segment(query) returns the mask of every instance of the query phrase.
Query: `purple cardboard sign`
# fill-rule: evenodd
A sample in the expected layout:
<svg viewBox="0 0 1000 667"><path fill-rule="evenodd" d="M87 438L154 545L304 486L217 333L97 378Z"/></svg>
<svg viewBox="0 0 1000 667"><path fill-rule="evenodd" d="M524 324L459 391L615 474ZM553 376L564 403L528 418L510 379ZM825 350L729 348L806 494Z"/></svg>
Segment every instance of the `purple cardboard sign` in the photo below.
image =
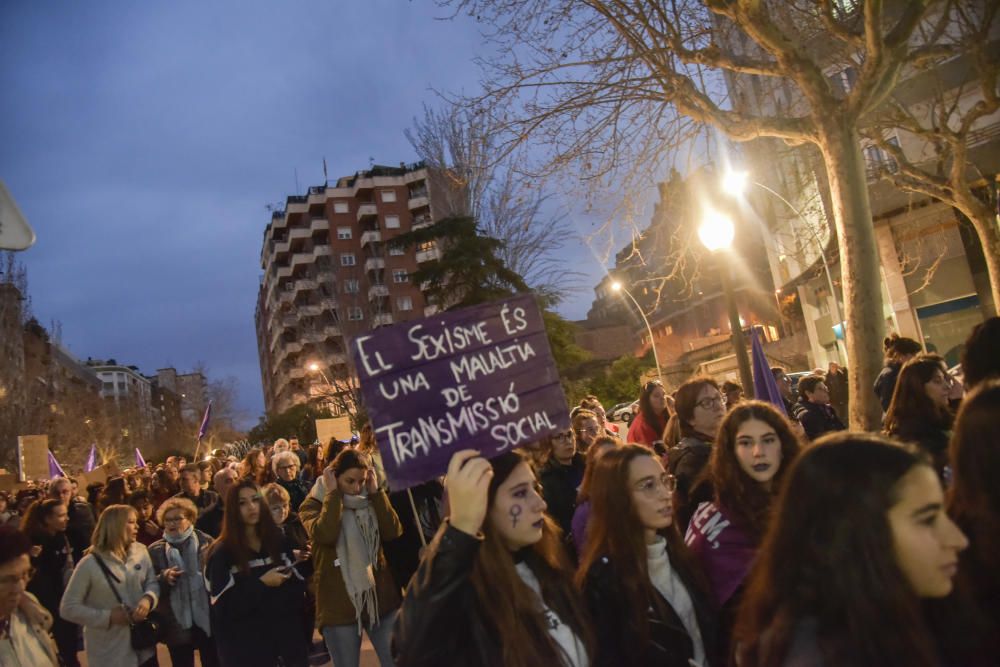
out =
<svg viewBox="0 0 1000 667"><path fill-rule="evenodd" d="M351 352L389 482L394 491L405 489L445 473L453 452L467 448L478 449L487 458L569 427L568 411L540 312L531 294L384 327L352 340Z"/></svg>

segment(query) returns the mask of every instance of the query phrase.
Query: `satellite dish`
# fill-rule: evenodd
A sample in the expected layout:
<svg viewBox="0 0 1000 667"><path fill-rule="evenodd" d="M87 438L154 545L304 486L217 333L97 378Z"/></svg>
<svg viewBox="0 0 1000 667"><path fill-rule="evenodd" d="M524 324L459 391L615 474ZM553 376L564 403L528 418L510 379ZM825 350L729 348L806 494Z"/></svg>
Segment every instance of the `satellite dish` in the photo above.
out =
<svg viewBox="0 0 1000 667"><path fill-rule="evenodd" d="M2 180L0 180L0 250L24 250L32 246L36 240L36 235L20 211Z"/></svg>

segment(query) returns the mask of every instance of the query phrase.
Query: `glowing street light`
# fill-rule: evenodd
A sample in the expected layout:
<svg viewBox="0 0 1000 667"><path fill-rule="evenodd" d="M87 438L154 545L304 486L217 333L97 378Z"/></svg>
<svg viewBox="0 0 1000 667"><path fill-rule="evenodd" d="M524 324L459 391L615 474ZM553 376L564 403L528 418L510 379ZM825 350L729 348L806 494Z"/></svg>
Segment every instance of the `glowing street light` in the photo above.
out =
<svg viewBox="0 0 1000 667"><path fill-rule="evenodd" d="M731 339L735 354L740 378L744 393L749 398L753 398L753 381L742 323L733 293L730 272L731 267L724 262L719 271L726 301L731 331ZM734 240L735 228L731 219L726 215L713 209L706 209L702 222L698 229L699 238L705 247L712 252L729 251Z"/></svg>
<svg viewBox="0 0 1000 667"><path fill-rule="evenodd" d="M617 280L612 282L610 286L612 291L617 292L623 292L632 302L642 318L645 324L654 356L654 361L656 366L657 378L662 380L662 375L655 342L650 324L643 310L630 292Z"/></svg>

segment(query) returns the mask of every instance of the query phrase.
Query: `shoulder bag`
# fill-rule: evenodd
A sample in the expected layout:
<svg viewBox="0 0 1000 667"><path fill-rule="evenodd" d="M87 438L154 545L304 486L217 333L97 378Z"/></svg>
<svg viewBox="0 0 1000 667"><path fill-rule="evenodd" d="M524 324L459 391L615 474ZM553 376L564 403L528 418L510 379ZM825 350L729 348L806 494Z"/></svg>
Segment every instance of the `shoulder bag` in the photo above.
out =
<svg viewBox="0 0 1000 667"><path fill-rule="evenodd" d="M137 651L141 651L153 648L160 642L163 634L163 624L158 612L151 610L143 621L135 623L130 619L130 635L132 648ZM122 606L126 607L115 585L112 580L117 581L101 558L92 552L94 558L100 567L115 597Z"/></svg>

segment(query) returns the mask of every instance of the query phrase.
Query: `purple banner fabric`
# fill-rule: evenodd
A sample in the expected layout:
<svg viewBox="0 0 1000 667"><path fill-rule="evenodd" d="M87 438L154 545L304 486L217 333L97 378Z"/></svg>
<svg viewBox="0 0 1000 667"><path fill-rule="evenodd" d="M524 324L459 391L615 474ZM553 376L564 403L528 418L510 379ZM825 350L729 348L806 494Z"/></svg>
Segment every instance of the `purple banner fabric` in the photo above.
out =
<svg viewBox="0 0 1000 667"><path fill-rule="evenodd" d="M690 522L685 537L686 544L699 561L708 578L717 607L722 607L732 596L747 576L757 551L757 545L738 525L734 525L728 513L713 503L706 502L699 505Z"/></svg>
<svg viewBox="0 0 1000 667"><path fill-rule="evenodd" d="M90 472L94 470L97 466L96 459L97 454L96 449L96 443L94 443L91 448L86 462L84 468L84 472Z"/></svg>
<svg viewBox="0 0 1000 667"><path fill-rule="evenodd" d="M203 419L200 425L198 435L198 439L201 440L205 435L207 431L211 415L212 401L210 400L203 415Z"/></svg>
<svg viewBox="0 0 1000 667"><path fill-rule="evenodd" d="M468 448L477 449L487 458L569 427L568 410L539 310L532 295L521 295L509 299L385 327L352 340L351 353L392 491L401 490L443 474L454 451Z"/></svg>
<svg viewBox="0 0 1000 667"><path fill-rule="evenodd" d="M146 467L146 463L139 449L140 448L135 448L135 467L140 468Z"/></svg>
<svg viewBox="0 0 1000 667"><path fill-rule="evenodd" d="M50 450L48 453L48 462L50 479L58 477L67 477L54 455Z"/></svg>
<svg viewBox="0 0 1000 667"><path fill-rule="evenodd" d="M772 403L781 413L788 415L780 392L763 349L758 330L755 326L751 333L751 344L754 393L756 399Z"/></svg>

